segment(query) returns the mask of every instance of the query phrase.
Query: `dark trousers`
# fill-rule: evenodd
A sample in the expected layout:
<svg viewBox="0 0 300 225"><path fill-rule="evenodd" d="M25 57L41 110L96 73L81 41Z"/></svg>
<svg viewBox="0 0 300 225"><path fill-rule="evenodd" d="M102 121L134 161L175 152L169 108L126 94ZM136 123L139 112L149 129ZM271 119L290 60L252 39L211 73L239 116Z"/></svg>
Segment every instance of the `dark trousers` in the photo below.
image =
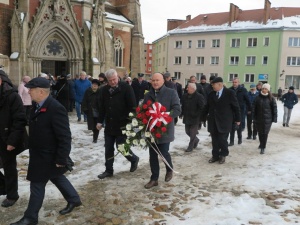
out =
<svg viewBox="0 0 300 225"><path fill-rule="evenodd" d="M99 130L95 127L92 131L93 131L93 141L96 141L98 138L99 134ZM97 118L93 118L94 122L94 124L97 124Z"/></svg>
<svg viewBox="0 0 300 225"><path fill-rule="evenodd" d="M119 136L108 135L110 134L105 133L105 158L106 162L105 163L106 168L106 172L113 174L114 152L114 147L115 143L117 148L118 148L118 145L121 144L125 143L126 138L127 137L123 135ZM124 157L128 160L133 163L134 162L137 160L137 157L131 150L129 151L130 155Z"/></svg>
<svg viewBox="0 0 300 225"><path fill-rule="evenodd" d="M268 134L260 133L258 133L260 145L259 146L260 148L264 148L265 150L267 141L268 137Z"/></svg>
<svg viewBox="0 0 300 225"><path fill-rule="evenodd" d="M212 151L212 155L214 158L218 158L221 156L227 156L229 155L228 144L227 140L229 135L229 133L221 133L217 131L211 133L212 143L212 147L213 147Z"/></svg>
<svg viewBox="0 0 300 225"><path fill-rule="evenodd" d="M247 115L247 123L248 137L251 137L253 134L253 137L256 137L257 135L257 131L255 123L253 123L252 116L252 114L248 114L250 115ZM252 126L253 124L253 128Z"/></svg>
<svg viewBox="0 0 300 225"><path fill-rule="evenodd" d="M34 221L38 221L38 214L43 202L45 194L45 187L48 181L44 181L46 182L31 182L30 185L30 197L29 201L28 206L24 214L24 217L29 218L29 219ZM80 198L77 192L73 186L69 181L64 175L60 175L56 177L49 180L59 189L59 190L65 199L68 203L76 203L80 202Z"/></svg>
<svg viewBox="0 0 300 225"><path fill-rule="evenodd" d="M0 156L2 160L2 161L4 173L4 176L0 170L0 184L1 186L5 186L5 190L7 195L7 199L17 200L19 198L18 191L18 177L17 166L16 155L12 152L6 150L6 144L1 143Z"/></svg>
<svg viewBox="0 0 300 225"><path fill-rule="evenodd" d="M199 125L198 124L194 124L192 125L185 125L185 130L186 134L190 137L190 141L188 147L188 149L192 150L194 148L194 144L199 140L196 135L198 134L198 129Z"/></svg>
<svg viewBox="0 0 300 225"><path fill-rule="evenodd" d="M27 121L27 125L29 125L30 115L31 110L32 106L30 105L24 105L24 108L26 116Z"/></svg>
<svg viewBox="0 0 300 225"><path fill-rule="evenodd" d="M158 180L159 176L160 169L158 156L155 150L151 147L149 148L150 160L150 164L151 172L152 174L150 179L156 181ZM169 149L170 143L165 143L161 144L157 144L158 149L162 155L166 160L170 166L172 168L173 168L172 159L171 161L171 156L169 153ZM166 164L166 170L167 172L172 171Z"/></svg>
<svg viewBox="0 0 300 225"><path fill-rule="evenodd" d="M242 129L242 124L239 125L237 131L236 129L236 125L235 122L232 126L232 128L230 134L230 142L233 143L234 143L235 133L236 130L237 134L239 140L242 139L242 131L243 127Z"/></svg>

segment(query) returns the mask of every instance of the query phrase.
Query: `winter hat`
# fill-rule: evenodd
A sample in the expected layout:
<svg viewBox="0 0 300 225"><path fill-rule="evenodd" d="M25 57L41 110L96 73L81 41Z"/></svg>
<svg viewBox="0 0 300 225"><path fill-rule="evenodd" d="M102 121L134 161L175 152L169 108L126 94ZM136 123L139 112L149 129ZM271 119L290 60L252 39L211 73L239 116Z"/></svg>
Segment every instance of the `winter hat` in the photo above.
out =
<svg viewBox="0 0 300 225"><path fill-rule="evenodd" d="M269 92L270 90L270 84L266 83L264 84L263 84L262 88L266 88Z"/></svg>
<svg viewBox="0 0 300 225"><path fill-rule="evenodd" d="M167 78L171 76L172 75L168 72L166 72L163 74L164 78Z"/></svg>
<svg viewBox="0 0 300 225"><path fill-rule="evenodd" d="M94 79L90 82L93 84L97 84L96 85L100 86L100 81L98 79Z"/></svg>
<svg viewBox="0 0 300 225"><path fill-rule="evenodd" d="M295 87L291 86L290 85L289 90L294 90L294 88Z"/></svg>
<svg viewBox="0 0 300 225"><path fill-rule="evenodd" d="M210 76L209 80L212 81L216 78L215 77L213 74L212 76Z"/></svg>
<svg viewBox="0 0 300 225"><path fill-rule="evenodd" d="M250 87L250 89L252 89L256 88L256 85L255 84L251 84Z"/></svg>
<svg viewBox="0 0 300 225"><path fill-rule="evenodd" d="M26 85L25 83L25 87L30 88L50 88L50 84L49 80L46 79L41 77L37 77L30 80Z"/></svg>
<svg viewBox="0 0 300 225"><path fill-rule="evenodd" d="M201 81L202 79L206 80L206 76L205 75L201 75Z"/></svg>
<svg viewBox="0 0 300 225"><path fill-rule="evenodd" d="M217 77L210 83L220 83L218 82L223 83L223 79L221 77Z"/></svg>

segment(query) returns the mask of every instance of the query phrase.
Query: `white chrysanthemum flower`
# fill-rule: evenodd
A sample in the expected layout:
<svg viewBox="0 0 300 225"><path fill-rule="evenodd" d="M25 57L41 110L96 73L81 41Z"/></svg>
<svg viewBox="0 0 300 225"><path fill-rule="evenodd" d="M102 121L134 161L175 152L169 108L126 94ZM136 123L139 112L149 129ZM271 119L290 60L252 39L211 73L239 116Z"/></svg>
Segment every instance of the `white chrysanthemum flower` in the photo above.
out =
<svg viewBox="0 0 300 225"><path fill-rule="evenodd" d="M151 142L154 143L155 142L154 138L151 138Z"/></svg>
<svg viewBox="0 0 300 225"><path fill-rule="evenodd" d="M123 143L122 145L118 145L118 149L120 152L124 152L125 150L125 145Z"/></svg>
<svg viewBox="0 0 300 225"><path fill-rule="evenodd" d="M126 134L126 130L122 130L122 134Z"/></svg>
<svg viewBox="0 0 300 225"><path fill-rule="evenodd" d="M143 138L142 140L141 138L140 143L142 146L146 146L146 142Z"/></svg>
<svg viewBox="0 0 300 225"><path fill-rule="evenodd" d="M129 144L130 144L130 140L128 139L126 139L126 143Z"/></svg>
<svg viewBox="0 0 300 225"><path fill-rule="evenodd" d="M133 144L137 146L139 143L137 139L134 139L133 142Z"/></svg>
<svg viewBox="0 0 300 225"><path fill-rule="evenodd" d="M132 117L133 115L132 111L131 113L130 111L129 116Z"/></svg>
<svg viewBox="0 0 300 225"><path fill-rule="evenodd" d="M126 131L126 136L129 137L131 136L131 132L130 131Z"/></svg>
<svg viewBox="0 0 300 225"><path fill-rule="evenodd" d="M143 126L140 126L138 127L140 131L141 130L143 129Z"/></svg>
<svg viewBox="0 0 300 225"><path fill-rule="evenodd" d="M134 127L138 126L138 122L137 119L133 118L135 119L132 119L132 124Z"/></svg>
<svg viewBox="0 0 300 225"><path fill-rule="evenodd" d="M131 130L131 124L127 124L126 126L126 130L129 130L127 131Z"/></svg>
<svg viewBox="0 0 300 225"><path fill-rule="evenodd" d="M131 133L131 136L134 137L136 136L136 133Z"/></svg>
<svg viewBox="0 0 300 225"><path fill-rule="evenodd" d="M150 132L145 132L145 137L149 138L150 136Z"/></svg>

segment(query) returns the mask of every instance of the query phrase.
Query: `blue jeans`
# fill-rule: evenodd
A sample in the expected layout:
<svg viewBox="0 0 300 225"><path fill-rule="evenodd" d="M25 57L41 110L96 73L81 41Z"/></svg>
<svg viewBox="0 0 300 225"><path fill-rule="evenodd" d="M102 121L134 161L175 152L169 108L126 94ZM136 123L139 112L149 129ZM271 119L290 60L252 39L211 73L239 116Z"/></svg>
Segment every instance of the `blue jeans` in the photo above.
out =
<svg viewBox="0 0 300 225"><path fill-rule="evenodd" d="M118 145L124 143L126 139L126 136L122 135L120 136L116 136L110 135L105 133L105 157L106 163L105 161L106 171L108 173L113 174L114 152L114 147L115 143L117 148L118 148ZM137 157L130 149L129 153L132 155L126 156L125 157L126 159L132 163L136 161L137 159Z"/></svg>
<svg viewBox="0 0 300 225"><path fill-rule="evenodd" d="M78 119L81 119L81 114L82 116L81 109L81 103L76 101L75 103L75 107ZM84 117L84 120L88 119L87 118L86 114L83 113Z"/></svg>
<svg viewBox="0 0 300 225"><path fill-rule="evenodd" d="M159 157L154 149L150 147L149 149L150 159L150 164L151 172L152 174L150 179L154 181L157 181L159 177L160 168L159 163L158 157ZM159 150L170 166L172 168L173 168L172 159L171 161L171 156L169 153L169 149L170 143L164 143L162 144L157 144L157 146ZM166 164L166 170L167 172L172 171Z"/></svg>

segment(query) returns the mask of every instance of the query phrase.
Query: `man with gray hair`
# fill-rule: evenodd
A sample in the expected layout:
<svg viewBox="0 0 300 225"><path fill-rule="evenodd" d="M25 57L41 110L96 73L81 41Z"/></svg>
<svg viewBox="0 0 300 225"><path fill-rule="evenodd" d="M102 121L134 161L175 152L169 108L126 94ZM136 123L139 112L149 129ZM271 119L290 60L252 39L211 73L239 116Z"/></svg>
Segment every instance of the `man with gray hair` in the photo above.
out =
<svg viewBox="0 0 300 225"><path fill-rule="evenodd" d="M186 152L190 152L198 146L199 140L196 135L198 134L198 128L203 108L204 108L205 102L203 95L199 94L196 90L197 90L196 84L194 83L188 83L187 89L187 93L183 95L182 100L182 112L180 117L182 118L183 116L183 122L185 125L185 130L186 134L190 137L190 141L187 150L186 148Z"/></svg>
<svg viewBox="0 0 300 225"><path fill-rule="evenodd" d="M134 112L136 105L135 95L131 86L125 82L120 81L116 70L112 69L105 72L108 83L108 85L101 87L98 102L98 108L99 114L97 126L96 126L98 130L102 129L102 126L105 120L105 128L104 132L105 144L105 164L106 170L102 174L98 175L99 180L104 178L113 176L114 170L113 171L114 155L114 145L118 145L123 144L126 140L126 135L122 134L121 128L126 126L127 123L129 123L128 116L130 112ZM130 149L130 155L124 157L131 162L130 172L134 172L137 168L139 159Z"/></svg>

